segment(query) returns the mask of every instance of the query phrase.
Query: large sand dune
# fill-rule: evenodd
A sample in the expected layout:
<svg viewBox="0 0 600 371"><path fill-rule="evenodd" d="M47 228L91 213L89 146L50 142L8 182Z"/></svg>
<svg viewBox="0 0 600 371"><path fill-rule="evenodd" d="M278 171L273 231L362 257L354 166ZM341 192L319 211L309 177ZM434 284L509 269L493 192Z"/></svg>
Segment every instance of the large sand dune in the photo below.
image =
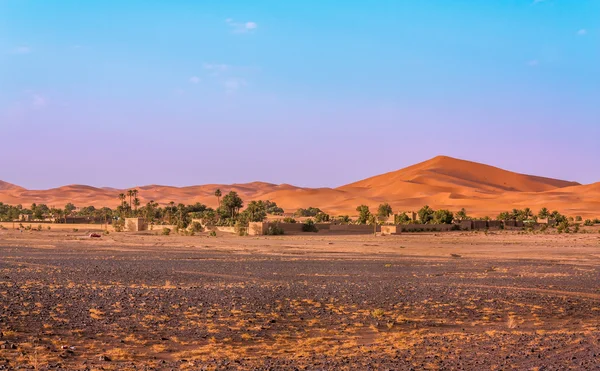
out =
<svg viewBox="0 0 600 371"><path fill-rule="evenodd" d="M383 202L389 202L395 210L402 211L416 210L426 204L432 207L457 210L463 207L472 215L479 216L488 215L493 216L502 211L514 208L530 207L535 210L544 207L558 210L569 215L580 215L586 217L600 217L600 183L585 185L573 182L515 173L483 164L441 156L403 169L369 178L337 188L302 188L286 184L279 185L261 182L228 185L214 184L184 187L175 187L160 185L151 185L134 187L140 190L139 197L143 205L151 199L163 205L172 201L185 204L201 202L213 207L218 204L213 192L218 188L224 193L236 190L244 200L272 200L289 212L301 207L315 206L333 214L354 214L356 206L364 204L374 207ZM117 195L126 191L112 188L98 188L82 185L70 185L48 190L28 190L0 180L0 202L28 205L32 203L45 203L51 206L61 207L69 201L78 206L90 205L115 207L119 202Z"/></svg>

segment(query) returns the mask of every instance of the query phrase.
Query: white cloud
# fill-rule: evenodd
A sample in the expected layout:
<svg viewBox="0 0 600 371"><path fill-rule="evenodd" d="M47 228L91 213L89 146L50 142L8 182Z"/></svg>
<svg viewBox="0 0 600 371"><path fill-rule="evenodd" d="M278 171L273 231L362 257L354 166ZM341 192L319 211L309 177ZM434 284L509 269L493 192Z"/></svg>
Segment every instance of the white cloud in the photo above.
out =
<svg viewBox="0 0 600 371"><path fill-rule="evenodd" d="M529 66L531 67L535 67L539 65L539 61L537 60L530 60L528 63Z"/></svg>
<svg viewBox="0 0 600 371"><path fill-rule="evenodd" d="M224 85L226 90L228 93L232 93L237 91L242 87L246 85L246 84L245 80L237 78L229 78L224 81Z"/></svg>
<svg viewBox="0 0 600 371"><path fill-rule="evenodd" d="M203 67L208 70L217 71L225 71L229 69L230 67L229 65L225 64L216 64L204 63Z"/></svg>
<svg viewBox="0 0 600 371"><path fill-rule="evenodd" d="M190 83L197 84L202 80L200 78L196 76L193 76L189 79Z"/></svg>
<svg viewBox="0 0 600 371"><path fill-rule="evenodd" d="M47 102L46 98L38 94L34 94L32 97L32 105L34 109L41 109L47 106Z"/></svg>
<svg viewBox="0 0 600 371"><path fill-rule="evenodd" d="M30 47L26 46L19 46L12 51L12 54L28 54L32 52L32 50Z"/></svg>
<svg viewBox="0 0 600 371"><path fill-rule="evenodd" d="M583 36L587 34L587 30L585 29L580 29L577 33L578 35Z"/></svg>
<svg viewBox="0 0 600 371"><path fill-rule="evenodd" d="M227 23L230 28L232 33L246 33L251 32L257 29L259 25L255 22L250 21L244 22L235 22L232 18L228 18L224 21Z"/></svg>

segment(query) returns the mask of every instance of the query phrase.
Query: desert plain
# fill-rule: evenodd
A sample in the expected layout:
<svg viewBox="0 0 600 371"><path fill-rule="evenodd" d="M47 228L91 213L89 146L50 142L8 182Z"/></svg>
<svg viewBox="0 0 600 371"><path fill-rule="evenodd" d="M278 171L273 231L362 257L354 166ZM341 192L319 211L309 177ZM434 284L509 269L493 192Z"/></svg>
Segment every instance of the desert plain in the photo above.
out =
<svg viewBox="0 0 600 371"><path fill-rule="evenodd" d="M111 370L158 369L223 370L247 369L436 370L440 369L493 370L591 370L600 368L600 234L596 226L582 234L538 234L515 231L424 233L390 236L310 234L305 235L240 237L230 235L160 236L156 232L114 233L95 239L86 238L86 231L0 231L0 369Z"/></svg>

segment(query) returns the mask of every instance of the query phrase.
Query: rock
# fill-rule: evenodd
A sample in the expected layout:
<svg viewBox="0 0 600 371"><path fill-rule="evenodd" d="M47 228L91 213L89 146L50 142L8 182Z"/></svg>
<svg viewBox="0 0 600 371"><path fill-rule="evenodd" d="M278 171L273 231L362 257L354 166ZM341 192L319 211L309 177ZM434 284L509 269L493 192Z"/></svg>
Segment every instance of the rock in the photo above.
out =
<svg viewBox="0 0 600 371"><path fill-rule="evenodd" d="M102 355L100 356L99 357L99 361L106 362L110 362L111 360L108 356Z"/></svg>

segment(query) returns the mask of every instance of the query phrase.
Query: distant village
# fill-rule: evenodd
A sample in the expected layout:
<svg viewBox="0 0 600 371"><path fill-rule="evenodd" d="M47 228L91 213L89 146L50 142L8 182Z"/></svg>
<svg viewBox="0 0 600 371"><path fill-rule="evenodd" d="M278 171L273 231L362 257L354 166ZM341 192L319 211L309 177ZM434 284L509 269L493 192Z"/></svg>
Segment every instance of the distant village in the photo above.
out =
<svg viewBox="0 0 600 371"><path fill-rule="evenodd" d="M273 201L251 201L246 204L234 190L223 195L219 188L214 193L218 206L216 210L200 203L189 205L171 203L161 206L153 200L141 206L138 190L133 189L118 195L119 205L113 209L107 207L97 208L93 206L78 207L70 202L62 208L50 207L44 204L33 204L29 206L0 204L0 223L18 229L52 229L52 226L84 225L118 232L156 230L164 234L177 233L191 234L205 231L231 233L242 235L272 235L317 232L359 234L379 233L385 235L406 233L513 229L531 231L544 231L548 228L555 228L558 233L578 232L582 227L590 227L600 223L600 219L584 220L580 217L567 217L557 212L542 208L536 213L528 208L503 212L495 217L471 218L464 208L455 212L442 209L434 210L427 205L416 211L405 211L395 212L388 203L380 204L374 212L366 205L357 205L355 216L344 215L332 216L316 207L301 208L292 213L287 213Z"/></svg>

